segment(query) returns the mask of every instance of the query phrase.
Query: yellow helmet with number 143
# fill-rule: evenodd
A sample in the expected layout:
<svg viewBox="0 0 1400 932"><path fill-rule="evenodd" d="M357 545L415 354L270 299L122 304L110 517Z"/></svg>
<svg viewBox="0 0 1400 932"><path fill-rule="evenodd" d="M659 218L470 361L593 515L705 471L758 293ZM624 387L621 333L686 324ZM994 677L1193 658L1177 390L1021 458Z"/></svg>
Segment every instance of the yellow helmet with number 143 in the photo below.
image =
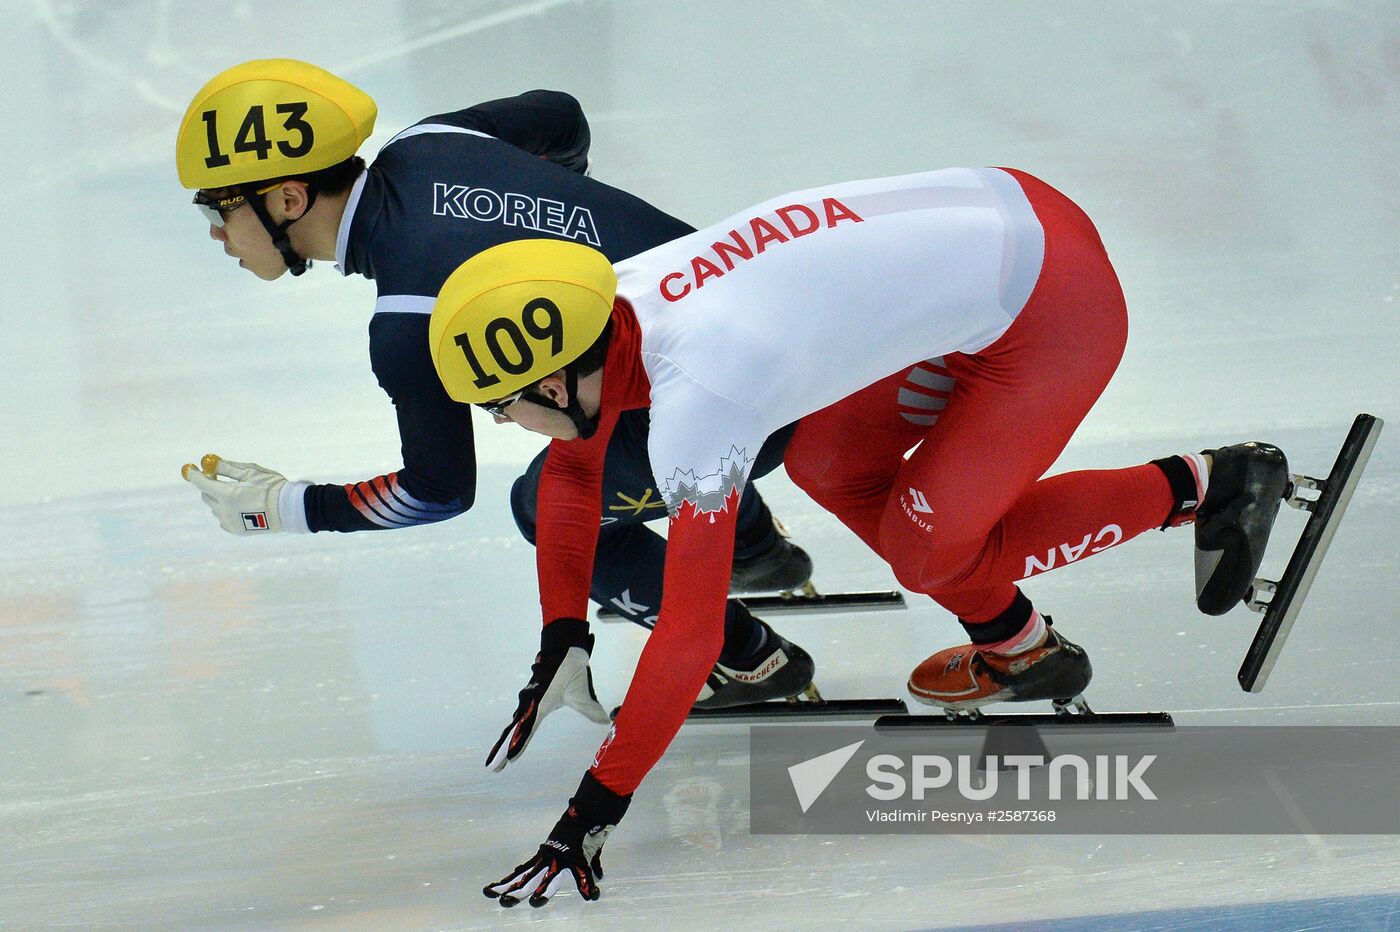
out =
<svg viewBox="0 0 1400 932"><path fill-rule="evenodd" d="M377 113L373 100L353 85L315 65L287 58L249 61L219 73L194 96L181 123L177 140L177 166L181 185L191 189L213 189L311 173L351 158L372 132Z"/></svg>
<svg viewBox="0 0 1400 932"><path fill-rule="evenodd" d="M587 246L563 240L533 239L500 244L471 257L449 276L440 290L429 324L430 353L436 370L450 397L461 403L481 403L503 398L527 387L577 360L602 334L610 317L618 281L608 257Z"/></svg>

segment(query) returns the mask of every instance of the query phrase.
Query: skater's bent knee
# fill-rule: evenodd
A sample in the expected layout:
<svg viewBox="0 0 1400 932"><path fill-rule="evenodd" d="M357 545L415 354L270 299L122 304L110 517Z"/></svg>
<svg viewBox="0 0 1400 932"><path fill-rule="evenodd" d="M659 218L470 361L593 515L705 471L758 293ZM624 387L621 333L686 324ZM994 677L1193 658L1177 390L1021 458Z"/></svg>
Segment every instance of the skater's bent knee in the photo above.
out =
<svg viewBox="0 0 1400 932"><path fill-rule="evenodd" d="M923 578L924 560L906 552L905 554L896 553L888 555L887 559L899 585L906 590L917 592L923 591L925 587Z"/></svg>
<svg viewBox="0 0 1400 932"><path fill-rule="evenodd" d="M885 525L880 538L880 554L889 564L898 582L903 588L932 595L937 592L967 587L983 565L984 543L976 540L939 540L936 529L918 530L913 527Z"/></svg>

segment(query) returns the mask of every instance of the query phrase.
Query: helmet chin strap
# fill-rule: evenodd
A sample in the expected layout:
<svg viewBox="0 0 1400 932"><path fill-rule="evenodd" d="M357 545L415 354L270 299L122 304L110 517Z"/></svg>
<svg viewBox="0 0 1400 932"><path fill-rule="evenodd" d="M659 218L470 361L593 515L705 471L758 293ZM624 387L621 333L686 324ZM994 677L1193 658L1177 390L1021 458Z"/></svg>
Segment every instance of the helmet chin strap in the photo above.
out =
<svg viewBox="0 0 1400 932"><path fill-rule="evenodd" d="M587 417L578 401L578 377L573 366L568 366L565 371L567 389L569 397L568 404L562 409L572 422L578 432L579 439L590 439L598 429L600 412L592 418Z"/></svg>
<svg viewBox="0 0 1400 932"><path fill-rule="evenodd" d="M271 238L274 246L279 252L288 269L293 276L301 276L310 266L312 261L299 256L291 245L287 230L297 219L287 220L280 224L275 222L268 211L261 196L257 195L253 185L244 185L240 189ZM315 188L307 185L308 202L303 217L310 211L315 202L317 193Z"/></svg>
<svg viewBox="0 0 1400 932"><path fill-rule="evenodd" d="M566 405L557 405L550 399L533 391L527 392L524 397L544 407L551 407L564 413L570 420L576 429L579 439L587 440L595 434L599 424L599 415L590 418L586 415L578 401L577 395L578 377L572 365L564 368L566 389L569 399Z"/></svg>

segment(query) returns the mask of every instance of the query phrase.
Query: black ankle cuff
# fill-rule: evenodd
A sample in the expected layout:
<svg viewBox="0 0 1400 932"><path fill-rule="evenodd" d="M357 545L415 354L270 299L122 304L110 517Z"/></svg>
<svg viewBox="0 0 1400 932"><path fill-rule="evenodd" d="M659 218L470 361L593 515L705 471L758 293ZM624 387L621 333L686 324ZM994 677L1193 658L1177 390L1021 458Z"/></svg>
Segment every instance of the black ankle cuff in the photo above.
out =
<svg viewBox="0 0 1400 932"><path fill-rule="evenodd" d="M1018 590L1012 604L1004 611L990 621L975 623L959 619L974 645L997 643L1009 639L1022 631L1031 618L1033 607L1029 599Z"/></svg>
<svg viewBox="0 0 1400 932"><path fill-rule="evenodd" d="M725 665L735 669L746 669L746 661L750 660L764 647L765 637L765 628L762 622L751 614L740 602L730 600L726 611L724 643L718 660Z"/></svg>
<svg viewBox="0 0 1400 932"><path fill-rule="evenodd" d="M1158 467L1165 475L1169 483L1174 502L1172 509L1161 525L1161 529L1165 530L1175 524L1178 518L1195 511L1200 504L1197 498L1197 480L1190 467L1180 455L1151 461L1151 465Z"/></svg>

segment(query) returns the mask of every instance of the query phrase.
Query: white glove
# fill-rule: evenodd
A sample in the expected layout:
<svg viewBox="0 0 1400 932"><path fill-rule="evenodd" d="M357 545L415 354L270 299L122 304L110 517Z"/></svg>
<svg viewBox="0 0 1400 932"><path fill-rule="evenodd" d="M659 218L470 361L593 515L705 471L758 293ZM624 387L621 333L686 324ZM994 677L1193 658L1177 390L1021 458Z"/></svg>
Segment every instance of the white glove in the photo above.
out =
<svg viewBox="0 0 1400 932"><path fill-rule="evenodd" d="M597 700L589 665L594 638L586 621L578 619L558 619L543 627L540 650L531 669L531 680L518 695L518 705L510 721L487 756L486 767L498 773L524 752L542 719L564 704L598 724L610 723L610 716Z"/></svg>
<svg viewBox="0 0 1400 932"><path fill-rule="evenodd" d="M199 467L186 463L181 470L181 476L201 490L202 497L224 530L237 535L290 531L307 532L303 499L308 482L290 482L282 475L254 464L224 460L212 453L203 456Z"/></svg>

